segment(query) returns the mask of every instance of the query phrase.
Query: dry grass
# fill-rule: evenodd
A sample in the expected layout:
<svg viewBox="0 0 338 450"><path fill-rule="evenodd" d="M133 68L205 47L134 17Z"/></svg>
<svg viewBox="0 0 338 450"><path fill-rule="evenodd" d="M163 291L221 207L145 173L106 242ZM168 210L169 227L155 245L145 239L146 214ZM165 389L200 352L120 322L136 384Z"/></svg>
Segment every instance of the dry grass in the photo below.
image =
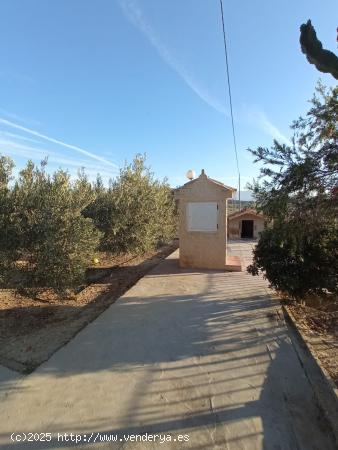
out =
<svg viewBox="0 0 338 450"><path fill-rule="evenodd" d="M324 299L319 297L312 296L304 300L302 304L293 302L288 305L297 322L297 326L301 329L311 347L338 387L338 302L337 298L328 298Z"/></svg>
<svg viewBox="0 0 338 450"><path fill-rule="evenodd" d="M88 269L88 278L93 280L66 299L59 298L50 289L40 289L38 295L34 298L17 293L14 289L0 289L0 363L14 369L24 372L29 372L46 360L60 347L70 340L77 332L94 319L150 270L177 248L177 242L141 256L124 255L118 258L111 257L107 254L100 255L100 264Z"/></svg>

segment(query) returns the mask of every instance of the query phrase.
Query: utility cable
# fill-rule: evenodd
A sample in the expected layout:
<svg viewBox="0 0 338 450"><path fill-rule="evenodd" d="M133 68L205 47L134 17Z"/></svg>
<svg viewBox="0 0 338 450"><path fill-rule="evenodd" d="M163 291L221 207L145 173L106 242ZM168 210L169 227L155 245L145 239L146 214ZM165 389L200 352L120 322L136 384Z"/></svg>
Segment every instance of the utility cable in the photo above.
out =
<svg viewBox="0 0 338 450"><path fill-rule="evenodd" d="M239 209L241 209L241 198L240 187L241 189L240 180L240 171L239 167L237 147L235 130L233 113L232 98L230 78L229 69L229 62L228 58L227 45L225 29L224 20L223 4L222 0L219 0L220 2L221 15L224 46L224 50L226 63L226 70L228 89L230 109L232 129L233 141L235 153L236 161L238 176L238 181L239 203Z"/></svg>

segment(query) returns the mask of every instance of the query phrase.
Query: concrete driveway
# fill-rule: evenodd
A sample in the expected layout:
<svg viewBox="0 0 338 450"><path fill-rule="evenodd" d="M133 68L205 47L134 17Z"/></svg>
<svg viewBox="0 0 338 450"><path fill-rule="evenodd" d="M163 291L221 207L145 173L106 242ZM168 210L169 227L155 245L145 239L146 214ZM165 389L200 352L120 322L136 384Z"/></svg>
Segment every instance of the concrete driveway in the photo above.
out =
<svg viewBox="0 0 338 450"><path fill-rule="evenodd" d="M80 448L227 449L334 449L335 445L316 405L311 388L306 378L291 342L277 302L271 295L264 280L244 273L180 270L177 265L177 251L139 282L113 305L31 375L24 377L0 368L0 398L0 449ZM44 442L12 442L10 436L14 432L55 433L52 441L48 443L49 435L35 435L32 440L45 438ZM235 242L229 245L232 254L240 254L249 262L252 243ZM70 433L79 433L80 443L70 442ZM107 438L118 439L115 443L102 441ZM130 435L127 442L124 435Z"/></svg>

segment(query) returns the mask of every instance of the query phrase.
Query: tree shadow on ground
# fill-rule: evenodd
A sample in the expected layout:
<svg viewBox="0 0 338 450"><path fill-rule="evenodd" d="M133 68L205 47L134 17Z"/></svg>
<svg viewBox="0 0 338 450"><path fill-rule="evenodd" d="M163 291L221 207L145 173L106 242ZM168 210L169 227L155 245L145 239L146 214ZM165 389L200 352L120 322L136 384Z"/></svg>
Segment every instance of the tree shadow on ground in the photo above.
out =
<svg viewBox="0 0 338 450"><path fill-rule="evenodd" d="M225 274L221 272L180 270L173 257L151 272L137 289L131 289L126 295L30 376L30 382L25 385L27 390L39 389L39 405L44 405L44 420L51 425L52 431L88 434L91 430L123 438L123 434L190 434L189 448L200 449L228 448L287 449L334 449L329 431L319 427L317 417L319 412L312 398L313 394L295 353L284 322L276 312L278 304L267 295L265 283L246 274ZM70 444L54 440L50 443L16 443L0 445L0 449L43 448L65 448ZM75 410L78 404L91 412L81 424ZM55 393L51 398L50 384L43 382L52 376ZM67 395L72 395L72 410L65 406ZM178 443L173 442L160 448L178 448ZM62 415L52 416L55 410L62 411ZM158 443L148 448L159 448ZM0 441L6 437L3 431Z"/></svg>

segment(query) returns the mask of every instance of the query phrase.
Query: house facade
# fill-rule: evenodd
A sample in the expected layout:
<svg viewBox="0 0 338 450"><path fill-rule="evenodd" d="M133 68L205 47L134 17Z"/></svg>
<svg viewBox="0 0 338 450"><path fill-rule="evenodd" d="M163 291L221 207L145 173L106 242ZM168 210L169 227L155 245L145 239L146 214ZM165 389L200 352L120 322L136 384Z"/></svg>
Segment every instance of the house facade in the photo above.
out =
<svg viewBox="0 0 338 450"><path fill-rule="evenodd" d="M239 239L243 238L252 239L256 239L259 237L259 233L264 229L266 224L266 220L264 216L255 210L250 208L241 210L228 215L228 221L227 234L230 239Z"/></svg>
<svg viewBox="0 0 338 450"><path fill-rule="evenodd" d="M227 186L207 176L203 169L200 176L188 182L174 191L175 198L178 202L179 222L179 228L180 266L183 267L206 269L222 269L227 270L226 238L227 234L227 199L232 198L236 189Z"/></svg>

